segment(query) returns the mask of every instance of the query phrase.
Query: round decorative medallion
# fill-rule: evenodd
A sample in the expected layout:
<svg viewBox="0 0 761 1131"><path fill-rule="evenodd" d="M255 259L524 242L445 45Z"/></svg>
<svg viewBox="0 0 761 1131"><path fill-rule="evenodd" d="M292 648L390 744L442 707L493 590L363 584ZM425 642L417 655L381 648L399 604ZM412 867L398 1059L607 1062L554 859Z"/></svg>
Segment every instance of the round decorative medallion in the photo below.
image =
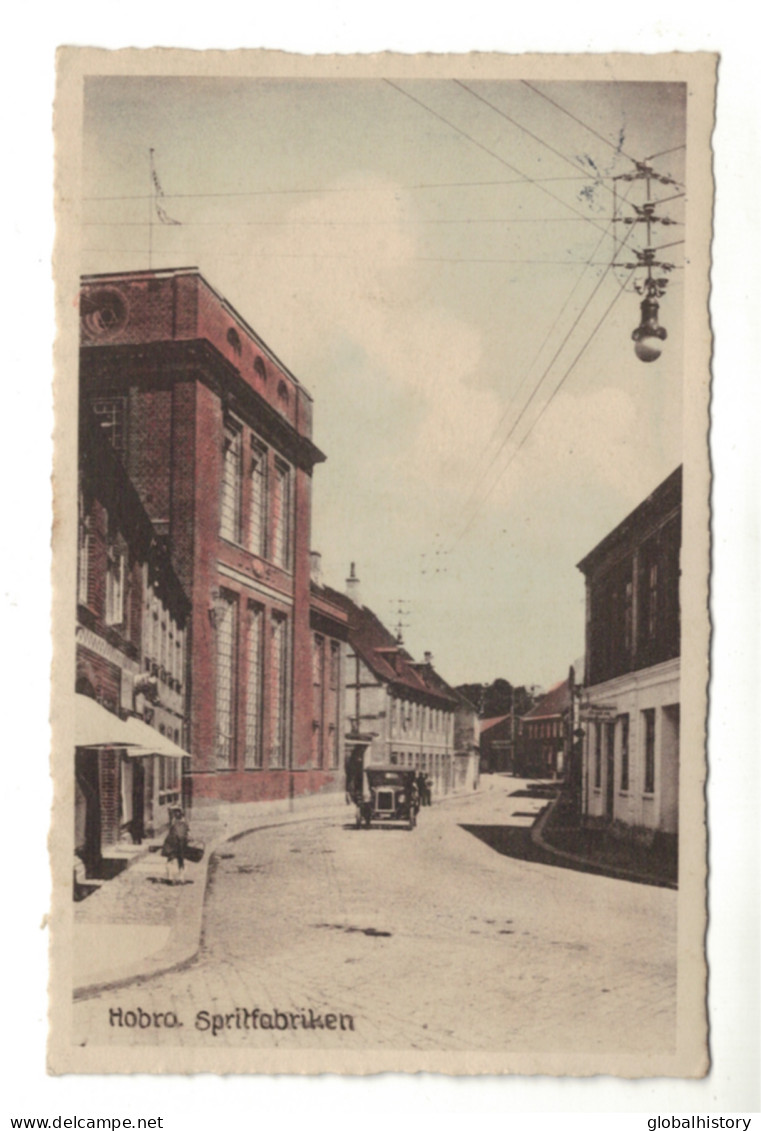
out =
<svg viewBox="0 0 761 1131"><path fill-rule="evenodd" d="M120 332L128 321L128 307L124 294L113 288L102 288L81 294L80 313L83 335L91 339L106 339L111 338Z"/></svg>

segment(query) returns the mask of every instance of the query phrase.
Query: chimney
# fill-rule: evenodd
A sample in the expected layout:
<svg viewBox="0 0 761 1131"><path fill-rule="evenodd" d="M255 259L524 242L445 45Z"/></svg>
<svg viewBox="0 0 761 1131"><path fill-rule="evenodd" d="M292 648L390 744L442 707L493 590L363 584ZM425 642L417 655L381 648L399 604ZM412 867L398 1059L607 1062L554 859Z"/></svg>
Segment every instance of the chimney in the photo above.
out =
<svg viewBox="0 0 761 1131"><path fill-rule="evenodd" d="M311 582L318 586L322 585L321 553L314 550L310 552L310 578Z"/></svg>
<svg viewBox="0 0 761 1131"><path fill-rule="evenodd" d="M432 666L433 662L433 655L429 650L424 653L424 663L429 666Z"/></svg>
<svg viewBox="0 0 761 1131"><path fill-rule="evenodd" d="M355 563L353 561L350 566L350 575L346 580L346 595L358 606L360 606L360 582L356 575Z"/></svg>

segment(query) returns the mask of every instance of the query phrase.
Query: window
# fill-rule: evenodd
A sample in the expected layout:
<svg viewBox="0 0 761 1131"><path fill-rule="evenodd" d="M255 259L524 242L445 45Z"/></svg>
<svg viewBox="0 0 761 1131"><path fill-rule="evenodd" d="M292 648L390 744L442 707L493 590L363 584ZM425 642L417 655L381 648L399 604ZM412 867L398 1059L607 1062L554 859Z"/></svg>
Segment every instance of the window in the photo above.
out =
<svg viewBox="0 0 761 1131"><path fill-rule="evenodd" d="M237 680L237 601L232 594L222 592L217 607L216 633L217 637L216 708L216 764L218 769L232 768L234 762L235 736L235 688Z"/></svg>
<svg viewBox="0 0 761 1131"><path fill-rule="evenodd" d="M171 805L179 800L179 793L180 777L178 760L170 757L158 756L158 777L159 805ZM165 729L162 724L159 728L159 733L164 733Z"/></svg>
<svg viewBox="0 0 761 1131"><path fill-rule="evenodd" d="M267 556L267 449L252 435L251 444L250 482L251 486L248 541L248 549L262 558Z"/></svg>
<svg viewBox="0 0 761 1131"><path fill-rule="evenodd" d="M125 399L120 397L111 397L109 398L97 398L91 402L91 409L98 423L104 432L108 440L116 452L123 458L126 448L125 419Z"/></svg>
<svg viewBox="0 0 761 1131"><path fill-rule="evenodd" d="M262 677L263 607L249 602L248 610L247 671L246 676L245 769L258 769L262 767Z"/></svg>
<svg viewBox="0 0 761 1131"><path fill-rule="evenodd" d="M649 568L648 575L647 616L647 634L649 642L655 640L658 629L658 563L652 563Z"/></svg>
<svg viewBox="0 0 761 1131"><path fill-rule="evenodd" d="M125 555L122 550L113 545L109 547L106 580L106 598L105 619L107 625L120 625L124 621L125 599Z"/></svg>
<svg viewBox="0 0 761 1131"><path fill-rule="evenodd" d="M86 606L89 596L89 578L91 543L90 520L89 516L83 514L82 506L80 504L79 538L78 572L77 581L77 602Z"/></svg>
<svg viewBox="0 0 761 1131"><path fill-rule="evenodd" d="M275 479L272 495L272 560L274 564L284 569L290 568L291 546L291 468L281 460L275 460Z"/></svg>
<svg viewBox="0 0 761 1131"><path fill-rule="evenodd" d="M627 581L625 586L624 595L624 648L627 654L631 652L633 641L633 582Z"/></svg>
<svg viewBox="0 0 761 1131"><path fill-rule="evenodd" d="M330 648L330 689L334 691L338 689L340 680L340 644L336 641L331 641Z"/></svg>
<svg viewBox="0 0 761 1131"><path fill-rule="evenodd" d="M629 787L629 716L626 714L620 717L621 742L620 787L622 791L628 791Z"/></svg>
<svg viewBox="0 0 761 1131"><path fill-rule="evenodd" d="M323 636L315 634L312 640L313 711L312 750L312 759L315 766L321 767L323 763L324 702L325 641Z"/></svg>
<svg viewBox="0 0 761 1131"><path fill-rule="evenodd" d="M240 428L232 422L228 422L224 429L222 483L220 511L220 535L230 541L238 542L240 538L241 494L241 461L242 437Z"/></svg>
<svg viewBox="0 0 761 1131"><path fill-rule="evenodd" d="M184 682L184 630L178 627L177 630L175 644L175 677L177 686L177 690L181 690Z"/></svg>
<svg viewBox="0 0 761 1131"><path fill-rule="evenodd" d="M287 767L288 742L288 708L289 704L288 689L289 663L287 627L287 618L280 614L273 614L271 626L271 745L269 765L273 768L283 768Z"/></svg>
<svg viewBox="0 0 761 1131"><path fill-rule="evenodd" d="M602 742L601 725L596 722L594 733L595 737L594 760L594 786L597 790L601 788L602 772Z"/></svg>
<svg viewBox="0 0 761 1131"><path fill-rule="evenodd" d="M652 794L655 790L655 709L647 709L642 712L644 728L644 792Z"/></svg>

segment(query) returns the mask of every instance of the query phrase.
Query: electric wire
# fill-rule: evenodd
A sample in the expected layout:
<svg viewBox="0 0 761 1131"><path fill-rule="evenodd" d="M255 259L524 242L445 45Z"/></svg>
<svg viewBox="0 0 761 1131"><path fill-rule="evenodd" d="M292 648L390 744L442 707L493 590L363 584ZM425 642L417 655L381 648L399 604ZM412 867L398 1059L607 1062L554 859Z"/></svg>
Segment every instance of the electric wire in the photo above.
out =
<svg viewBox="0 0 761 1131"><path fill-rule="evenodd" d="M625 151L621 146L614 143L560 104L526 80L521 80L524 85L552 105L561 112L569 117L612 149L615 153L620 154L636 165L638 164L637 160Z"/></svg>
<svg viewBox="0 0 761 1131"><path fill-rule="evenodd" d="M586 272L593 264L592 259L599 250L608 234L612 234L612 221L606 232L602 235L589 260L584 266L548 330L545 334L514 394L509 401L480 456L474 472L474 483L466 499L459 507L458 514L467 509L477 492L480 483L490 471L504 446L502 443L484 472L480 472L479 466L499 434L540 356L582 281ZM628 236L620 241L614 238L615 246L613 250L612 259L626 242ZM609 262L603 266L609 266Z"/></svg>
<svg viewBox="0 0 761 1131"><path fill-rule="evenodd" d="M508 168L525 178L526 183L531 184L585 220L599 230L603 230L600 223L583 213L548 189L539 182L533 179L489 148L474 138L467 132L433 109L416 97L386 78L384 82L422 108L434 117L465 138L478 148Z"/></svg>
<svg viewBox="0 0 761 1131"><path fill-rule="evenodd" d="M176 226L189 227L254 227L258 226L289 227L326 227L349 226L372 227L376 226L485 224L558 223L577 223L586 222L587 218L583 216L571 217L519 217L473 218L455 219L427 218L383 220L263 220L183 221ZM145 227L145 221L82 221L83 227Z"/></svg>
<svg viewBox="0 0 761 1131"><path fill-rule="evenodd" d="M578 169L577 163L559 150L533 132L515 119L505 111L468 86L460 80L455 78L454 82L520 130L572 167ZM603 183L602 188L614 195L614 189Z"/></svg>
<svg viewBox="0 0 761 1131"><path fill-rule="evenodd" d="M557 359L596 295L613 266L611 261L598 280L593 290L580 310L556 350L507 433L503 438L485 470L480 474L465 503L459 510L466 510L492 469L540 390ZM626 237L619 245L619 251L628 238L629 232ZM474 513L476 513L480 505L477 501ZM511 406L517 398L517 393L511 402ZM624 284L625 285L632 273L631 271ZM521 383L521 387L525 383L525 379Z"/></svg>
<svg viewBox="0 0 761 1131"><path fill-rule="evenodd" d="M671 148L648 156L643 160L650 161L655 159L681 150L686 149L686 143L681 144Z"/></svg>
<svg viewBox="0 0 761 1131"><path fill-rule="evenodd" d="M587 266L603 268L607 266L607 262L593 262L573 259L559 260L540 259L540 260L493 257L483 257L405 256L390 257L370 256L365 252L355 255L302 253L257 252L256 259L292 259L320 261L368 261L371 257L374 262L389 263L402 263L419 262L486 265L495 264L572 267ZM84 247L80 251L96 254L144 254L144 250L134 247L122 248L106 247L108 248ZM216 258L242 258L242 251L224 252L215 249L211 254Z"/></svg>
<svg viewBox="0 0 761 1131"><path fill-rule="evenodd" d="M355 194L384 193L389 192L387 188L312 187L300 189L272 189L220 192L165 193L162 198L168 201L183 199L209 199L240 198L256 196L267 196L315 194ZM413 191L444 188L462 187L467 188L508 186L526 184L526 177L522 175L516 178L482 181L426 182L417 184L397 186L404 191ZM119 195L88 195L81 197L82 201L93 202L113 202L133 200L140 201L153 200L151 194L123 194ZM560 176L532 178L533 183L572 182L588 182L600 179L615 179L611 176L595 177L580 172L576 177Z"/></svg>
<svg viewBox="0 0 761 1131"><path fill-rule="evenodd" d="M468 532L491 495L537 426L554 399L599 330L605 320L625 289L632 272L620 285L617 292L563 375L560 381L544 404L536 418L521 440L511 457L493 481L489 489L474 510L467 524L454 539L451 549L455 548Z"/></svg>

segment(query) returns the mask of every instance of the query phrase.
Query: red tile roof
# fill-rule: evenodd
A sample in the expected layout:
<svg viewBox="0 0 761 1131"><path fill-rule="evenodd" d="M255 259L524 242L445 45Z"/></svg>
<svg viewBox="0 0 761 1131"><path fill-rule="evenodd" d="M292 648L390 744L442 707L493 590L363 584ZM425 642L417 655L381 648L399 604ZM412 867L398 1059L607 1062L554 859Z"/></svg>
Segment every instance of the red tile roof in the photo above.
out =
<svg viewBox="0 0 761 1131"><path fill-rule="evenodd" d="M570 705L570 699L569 680L565 680L553 686L523 718L527 719L558 718Z"/></svg>
<svg viewBox="0 0 761 1131"><path fill-rule="evenodd" d="M509 714L504 715L482 720L480 722L480 729L482 734L484 733L498 724L510 718Z"/></svg>
<svg viewBox="0 0 761 1131"><path fill-rule="evenodd" d="M349 623L349 643L379 680L408 691L417 693L419 697L434 700L441 705L451 708L458 705L458 700L454 692L430 664L415 663L409 654L369 608L357 605L347 596L327 587L323 587L323 591L332 603L347 611Z"/></svg>

